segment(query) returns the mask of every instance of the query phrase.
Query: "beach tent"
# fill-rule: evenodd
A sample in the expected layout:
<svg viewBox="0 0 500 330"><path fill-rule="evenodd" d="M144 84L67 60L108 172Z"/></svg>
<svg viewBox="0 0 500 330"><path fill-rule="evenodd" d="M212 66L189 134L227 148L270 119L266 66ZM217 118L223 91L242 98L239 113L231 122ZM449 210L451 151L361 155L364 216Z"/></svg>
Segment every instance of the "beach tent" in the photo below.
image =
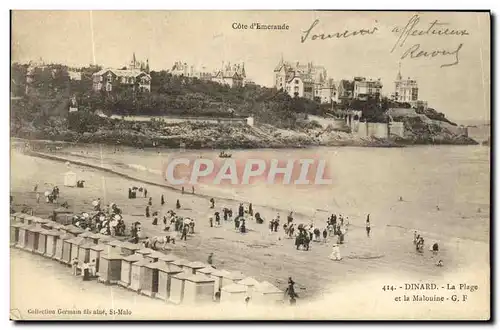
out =
<svg viewBox="0 0 500 330"><path fill-rule="evenodd" d="M235 272L229 272L229 273L222 276L222 287L232 284L236 283L239 281L240 281L245 278L245 275L242 273L238 271L233 271Z"/></svg>
<svg viewBox="0 0 500 330"><path fill-rule="evenodd" d="M181 273L182 269L176 266L168 264L169 265L163 264L162 266L161 261L159 266L157 266L158 272L158 291L156 297L162 300L167 301L169 297L171 285L171 280L172 276Z"/></svg>
<svg viewBox="0 0 500 330"><path fill-rule="evenodd" d="M11 231L10 242L10 246L15 246L19 241L19 228L23 226L23 223L19 222L15 222L11 224Z"/></svg>
<svg viewBox="0 0 500 330"><path fill-rule="evenodd" d="M71 187L75 187L77 182L77 178L76 173L72 172L73 171L69 171L65 173L64 174L64 186Z"/></svg>
<svg viewBox="0 0 500 330"><path fill-rule="evenodd" d="M120 280L118 284L124 287L128 287L129 286L131 282L131 278L132 264L139 261L143 260L143 256L139 254L131 254L133 255L126 256L122 259L121 274Z"/></svg>
<svg viewBox="0 0 500 330"><path fill-rule="evenodd" d="M42 229L33 224L26 227L26 236L27 234L26 240L26 244L25 249L31 252L35 252L38 247L39 235L39 234L42 230Z"/></svg>
<svg viewBox="0 0 500 330"><path fill-rule="evenodd" d="M121 246L121 254L127 256L135 254L135 252L141 249L141 248L138 244L134 244L129 242L123 242Z"/></svg>
<svg viewBox="0 0 500 330"><path fill-rule="evenodd" d="M208 265L198 261L194 261L189 263L184 266L184 270L188 273L196 274L196 271L200 269L202 269L208 266Z"/></svg>
<svg viewBox="0 0 500 330"><path fill-rule="evenodd" d="M176 260L171 263L172 264L179 267L184 270L184 266L190 263L188 260L184 259L181 258Z"/></svg>
<svg viewBox="0 0 500 330"><path fill-rule="evenodd" d="M59 261L62 261L63 259L63 251L65 247L65 243L64 245L65 240L71 239L73 237L72 236L65 233L63 233L57 237L55 253L53 258Z"/></svg>
<svg viewBox="0 0 500 330"><path fill-rule="evenodd" d="M240 284L246 286L247 290L248 296L251 297L254 289L256 285L259 285L259 282L255 279L251 277L247 277L242 280L237 282L237 284Z"/></svg>
<svg viewBox="0 0 500 330"><path fill-rule="evenodd" d="M113 253L111 254L101 254L100 259L99 274L98 281L107 284L115 284L119 282L121 278L121 262L124 257L118 254Z"/></svg>
<svg viewBox="0 0 500 330"><path fill-rule="evenodd" d="M144 276L145 266L151 263L150 261L143 259L131 264L131 277L129 289L139 292L140 292L141 288L141 280Z"/></svg>
<svg viewBox="0 0 500 330"><path fill-rule="evenodd" d="M226 270L223 270L217 269L211 273L210 277L214 279L215 282L214 287L214 294L219 291L219 290L222 286L222 282L223 276L226 276L231 273L230 272Z"/></svg>
<svg viewBox="0 0 500 330"><path fill-rule="evenodd" d="M40 231L38 237L38 242L37 247L35 251L35 253L42 255L44 255L46 251L47 243L47 233L51 231L47 229L40 228Z"/></svg>
<svg viewBox="0 0 500 330"><path fill-rule="evenodd" d="M56 243L58 239L58 237L63 234L57 230L53 229L52 230L48 230L46 233L46 247L45 251L44 256L49 258L53 258L55 254L56 248Z"/></svg>
<svg viewBox="0 0 500 330"><path fill-rule="evenodd" d="M221 303L245 303L245 300L248 295L247 294L247 288L245 285L233 283L232 284L222 287L221 294Z"/></svg>
<svg viewBox="0 0 500 330"><path fill-rule="evenodd" d="M136 251L135 253L138 254L142 255L144 257L147 255L151 254L156 251L153 250L148 248L143 248L141 249Z"/></svg>
<svg viewBox="0 0 500 330"><path fill-rule="evenodd" d="M265 281L260 283L253 288L252 295L252 300L257 303L268 303L273 304L282 302L284 299L284 292L269 282Z"/></svg>
<svg viewBox="0 0 500 330"><path fill-rule="evenodd" d="M78 246L78 259L79 263L83 264L84 263L88 263L90 260L90 253L91 247L96 245L90 242L86 242Z"/></svg>
<svg viewBox="0 0 500 330"><path fill-rule="evenodd" d="M216 269L214 267L210 266L206 266L206 267L199 269L196 270L196 274L202 274L208 276L210 276Z"/></svg>
<svg viewBox="0 0 500 330"><path fill-rule="evenodd" d="M90 258L89 256L90 261L95 260L96 266L96 275L99 275L100 257L101 254L103 254L103 252L105 249L105 248L104 244L99 244L92 246L90 249Z"/></svg>
<svg viewBox="0 0 500 330"><path fill-rule="evenodd" d="M179 304L182 303L184 294L185 280L191 276L193 275L191 274L186 274L185 272L181 272L172 276L171 279L170 294L168 300L170 302L175 304Z"/></svg>
<svg viewBox="0 0 500 330"><path fill-rule="evenodd" d="M185 279L184 287L184 291L183 302L188 304L207 303L213 301L213 297L214 285L215 281L214 279L202 274L195 274L197 275L192 275Z"/></svg>
<svg viewBox="0 0 500 330"><path fill-rule="evenodd" d="M144 272L140 275L143 275L140 280L141 282L141 293L150 297L154 297L158 291L158 266L162 266L164 264L160 262L153 262L145 265Z"/></svg>

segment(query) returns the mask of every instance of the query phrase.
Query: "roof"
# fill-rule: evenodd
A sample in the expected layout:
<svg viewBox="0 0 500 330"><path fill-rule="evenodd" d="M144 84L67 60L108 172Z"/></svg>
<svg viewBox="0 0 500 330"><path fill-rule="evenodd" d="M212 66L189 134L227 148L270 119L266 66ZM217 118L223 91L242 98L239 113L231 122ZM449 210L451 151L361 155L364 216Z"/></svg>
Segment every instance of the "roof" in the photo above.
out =
<svg viewBox="0 0 500 330"><path fill-rule="evenodd" d="M179 273L183 271L180 267L174 265L168 264L169 265L162 264L157 267L159 271L162 271L166 273Z"/></svg>
<svg viewBox="0 0 500 330"><path fill-rule="evenodd" d="M94 245L94 246L90 248L93 250L98 251L102 251L106 248L104 244L96 244L98 245Z"/></svg>
<svg viewBox="0 0 500 330"><path fill-rule="evenodd" d="M212 282L216 281L214 279L202 274L195 274L197 275L192 275L185 280L198 283L207 282Z"/></svg>
<svg viewBox="0 0 500 330"><path fill-rule="evenodd" d="M94 73L93 76L100 76L106 74L107 72L111 72L118 77L137 77L141 75L145 75L149 77L150 79L150 75L145 72L138 70L132 70L124 69L126 70L116 69L111 69L107 68L109 69L103 69L98 72Z"/></svg>
<svg viewBox="0 0 500 330"><path fill-rule="evenodd" d="M121 255L116 253L111 253L109 254L105 254L101 255L101 258L112 260L117 260L122 259L125 257Z"/></svg>
<svg viewBox="0 0 500 330"><path fill-rule="evenodd" d="M212 272L212 275L221 277L224 276L226 276L231 273L230 272L226 270L216 269L216 270Z"/></svg>
<svg viewBox="0 0 500 330"><path fill-rule="evenodd" d="M178 259L176 260L171 263L178 266L182 266L186 265L190 263L188 260L184 259Z"/></svg>
<svg viewBox="0 0 500 330"><path fill-rule="evenodd" d="M233 280L240 280L244 278L245 276L244 274L238 271L234 271L236 272L230 272L226 275L222 276L224 277Z"/></svg>
<svg viewBox="0 0 500 330"><path fill-rule="evenodd" d="M199 268L201 269L206 267L207 265L199 261L193 261L195 262L190 262L190 263L185 266L187 266L191 268Z"/></svg>
<svg viewBox="0 0 500 330"><path fill-rule="evenodd" d="M85 243L85 238L81 237L76 237L72 238L67 241L73 244L78 244L78 245L83 243L84 241Z"/></svg>
<svg viewBox="0 0 500 330"><path fill-rule="evenodd" d="M92 233L88 232L89 231L85 231L81 233L78 236L78 237L85 238L91 237Z"/></svg>
<svg viewBox="0 0 500 330"><path fill-rule="evenodd" d="M178 257L173 254L166 254L168 255L163 255L160 259L167 262L171 262L179 259L179 257Z"/></svg>
<svg viewBox="0 0 500 330"><path fill-rule="evenodd" d="M107 245L120 247L122 246L124 242L117 240L113 240L109 242L108 241Z"/></svg>
<svg viewBox="0 0 500 330"><path fill-rule="evenodd" d="M133 262L143 260L143 256L139 254L133 254L123 258L123 260L130 262Z"/></svg>
<svg viewBox="0 0 500 330"><path fill-rule="evenodd" d="M44 224L50 222L50 220L41 218L39 217L34 216L32 219L33 222L40 223Z"/></svg>
<svg viewBox="0 0 500 330"><path fill-rule="evenodd" d="M151 261L145 259L141 259L143 260L140 260L135 263L133 263L133 265L138 266L145 266L151 263Z"/></svg>
<svg viewBox="0 0 500 330"><path fill-rule="evenodd" d="M222 288L221 290L227 292L236 293L241 292L245 292L247 291L247 287L245 285L233 283L223 287Z"/></svg>
<svg viewBox="0 0 500 330"><path fill-rule="evenodd" d="M173 278L182 279L180 280L185 280L192 276L192 274L188 274L184 272L182 272L177 274L176 274L172 276Z"/></svg>
<svg viewBox="0 0 500 330"><path fill-rule="evenodd" d="M143 254L150 254L156 251L153 250L148 248L143 248L141 249L136 251L136 253Z"/></svg>
<svg viewBox="0 0 500 330"><path fill-rule="evenodd" d="M147 268L156 269L161 266L165 264L161 262L153 262L146 265Z"/></svg>
<svg viewBox="0 0 500 330"><path fill-rule="evenodd" d="M264 293L282 293L282 291L278 288L272 284L266 281L264 281L255 286L254 289L259 292Z"/></svg>
<svg viewBox="0 0 500 330"><path fill-rule="evenodd" d="M84 232L84 230L80 228L73 225L66 225L68 226L64 226L63 229L69 232L74 233L80 233Z"/></svg>
<svg viewBox="0 0 500 330"><path fill-rule="evenodd" d="M85 249L93 247L95 244L91 243L87 243L80 245L80 248L84 248Z"/></svg>
<svg viewBox="0 0 500 330"><path fill-rule="evenodd" d="M199 269L195 272L200 273L207 274L207 275L211 274L216 270L215 268L211 266L207 266L207 267L200 269Z"/></svg>
<svg viewBox="0 0 500 330"><path fill-rule="evenodd" d="M246 277L246 278L238 282L238 284L240 284L248 286L255 286L261 283L257 281L257 280L251 277Z"/></svg>

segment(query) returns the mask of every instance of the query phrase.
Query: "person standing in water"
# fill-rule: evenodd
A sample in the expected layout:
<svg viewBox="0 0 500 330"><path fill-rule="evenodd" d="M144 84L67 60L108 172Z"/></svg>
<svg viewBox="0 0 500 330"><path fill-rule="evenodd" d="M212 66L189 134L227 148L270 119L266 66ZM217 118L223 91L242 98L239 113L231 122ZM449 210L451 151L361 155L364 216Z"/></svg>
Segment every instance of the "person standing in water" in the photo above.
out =
<svg viewBox="0 0 500 330"><path fill-rule="evenodd" d="M370 214L367 215L366 224L366 229L367 237L370 237L371 226L370 221Z"/></svg>
<svg viewBox="0 0 500 330"><path fill-rule="evenodd" d="M165 203L164 195L162 193L161 198L161 205L163 206Z"/></svg>

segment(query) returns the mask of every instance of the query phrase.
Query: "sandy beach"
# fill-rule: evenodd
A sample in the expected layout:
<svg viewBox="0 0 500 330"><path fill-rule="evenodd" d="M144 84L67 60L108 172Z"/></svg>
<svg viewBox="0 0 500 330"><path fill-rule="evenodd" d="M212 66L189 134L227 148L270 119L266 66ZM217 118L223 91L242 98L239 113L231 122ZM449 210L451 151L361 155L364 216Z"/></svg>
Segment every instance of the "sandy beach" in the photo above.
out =
<svg viewBox="0 0 500 330"><path fill-rule="evenodd" d="M240 271L261 281L267 280L284 291L289 275L295 280L300 304L309 306L334 295L381 294L377 308L365 306L361 314L375 318L391 317L392 313L402 313L403 310L387 308L394 305L381 290L382 284L388 281L435 281L446 283L462 277L481 285L481 289L473 295L477 301L474 308L464 307L464 318L473 315L488 315L489 295L489 248L487 243L473 240L443 237L433 234L426 235L426 242L439 241L441 249L438 256L433 256L428 250L423 254L416 253L412 243L413 231L391 226L373 225L371 237L367 239L363 224L364 219L352 219L345 243L341 249L343 260L336 262L328 259L331 249L332 238L326 244L313 242L310 251L296 251L293 240L281 237L282 233L269 233L268 224L248 223L249 232L245 234L236 232L232 223L222 223L221 227L210 228L208 218L213 212L207 198L141 183L112 174L82 166L71 165L71 169L87 185L82 189L63 186L63 173L69 169L64 163L24 155L13 150L11 157L11 194L14 199L13 207L18 210L25 206L32 206L36 215L46 217L59 205L47 204L42 200L37 204L33 186L37 183L41 192L57 184L60 188L61 196L59 203L66 201L70 204L70 209L76 213L90 210L92 200L99 197L106 203L113 202L122 208L127 225L135 221L141 221L146 236L161 235L162 225L155 226L144 215L147 198L127 199L127 188L133 186L145 186L153 200L152 210L158 210L162 213L175 208L175 200L180 199L182 208L178 213L196 218L196 234L188 236L187 242L177 242L172 253L189 260L206 262L209 253L214 253L214 265L218 268ZM425 315L446 318L445 306L433 314L422 304L422 308L406 305L409 318ZM20 268L15 266L17 252L12 254L12 300L16 301L16 290L21 290L17 275ZM346 311L341 315L349 315L349 308L355 309L363 299L350 298L348 303L336 300L336 309ZM337 314L313 307L309 310L303 306L304 318L310 317L313 312L320 318L334 318ZM276 209L256 206L253 211L261 212L267 220L276 213ZM220 202L216 200L216 209L220 210L225 205L237 209L238 203L229 201ZM309 223L308 219L297 215L295 223ZM439 258L445 262L444 268L434 266ZM165 195L166 205L160 206L160 195ZM457 317L456 308L450 308L450 316ZM362 317L357 310L351 310L353 317ZM281 210L281 218L286 219L286 210ZM280 317L284 314L269 316ZM297 319L302 316L293 314Z"/></svg>

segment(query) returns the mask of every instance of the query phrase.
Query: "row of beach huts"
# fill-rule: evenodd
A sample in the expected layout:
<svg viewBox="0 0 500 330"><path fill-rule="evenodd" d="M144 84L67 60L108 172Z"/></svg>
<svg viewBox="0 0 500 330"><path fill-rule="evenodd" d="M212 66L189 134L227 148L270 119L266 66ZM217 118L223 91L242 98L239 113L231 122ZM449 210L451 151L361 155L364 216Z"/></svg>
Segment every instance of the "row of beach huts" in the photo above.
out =
<svg viewBox="0 0 500 330"><path fill-rule="evenodd" d="M110 236L89 232L70 224L64 224L23 213L13 213L11 217L11 246L49 258L68 266L76 258L80 266L95 259L97 281L111 285L118 285L141 294L175 304L193 304L215 302L216 292L220 292L220 303L244 303L249 300L251 304L270 304L283 303L284 292L267 281L260 282L250 277L245 277L241 272L222 270L198 261L191 262L171 254L166 254L150 249L143 248L139 245L117 240Z"/></svg>

